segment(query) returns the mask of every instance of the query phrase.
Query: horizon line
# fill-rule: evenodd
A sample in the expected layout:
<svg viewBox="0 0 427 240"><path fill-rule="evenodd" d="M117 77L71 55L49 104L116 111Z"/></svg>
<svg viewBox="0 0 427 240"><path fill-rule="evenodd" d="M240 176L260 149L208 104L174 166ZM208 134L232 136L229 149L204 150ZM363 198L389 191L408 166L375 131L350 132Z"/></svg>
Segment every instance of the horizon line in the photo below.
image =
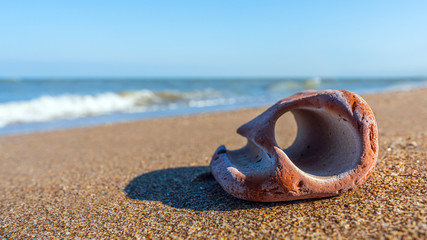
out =
<svg viewBox="0 0 427 240"><path fill-rule="evenodd" d="M201 80L206 79L206 80L225 79L251 79L255 80L264 78L273 79L281 79L285 78L296 79L312 79L316 78L325 79L347 79L354 78L365 79L369 79L376 78L374 79L406 78L427 78L427 75L383 75L371 76L367 75L353 76L348 75L346 76L334 76L308 75L304 76L302 75L294 76L290 75L276 76L243 76L245 75L237 76L202 76L204 75L196 76L162 76L158 75L150 76L144 76L139 76L22 76L18 77L14 76L0 76L0 80L8 80L12 81L27 80L42 80L40 79L49 80L99 80L103 79L106 80L129 79L127 80L148 79L158 80L165 79L176 79L182 80L186 79L190 80L197 79Z"/></svg>

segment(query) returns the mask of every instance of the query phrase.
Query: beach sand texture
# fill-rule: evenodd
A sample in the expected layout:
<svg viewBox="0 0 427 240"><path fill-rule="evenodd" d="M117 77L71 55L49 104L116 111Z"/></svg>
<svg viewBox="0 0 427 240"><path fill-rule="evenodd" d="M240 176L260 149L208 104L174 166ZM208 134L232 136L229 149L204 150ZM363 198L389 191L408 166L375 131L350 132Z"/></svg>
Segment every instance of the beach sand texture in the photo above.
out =
<svg viewBox="0 0 427 240"><path fill-rule="evenodd" d="M122 238L236 238L247 239L270 238L349 238L353 239L380 238L412 238L426 239L427 228L427 88L418 90L376 94L363 96L373 109L378 123L380 150L376 169L366 183L353 191L332 198L274 203L257 203L237 199L224 192L209 173L209 164L212 154L219 145L224 144L230 149L240 148L246 143L244 138L235 133L236 129L262 112L267 108L247 109L229 112L203 114L142 121L16 136L0 136L0 238ZM296 133L295 124L289 112L278 122L277 137L281 146L290 145Z"/></svg>

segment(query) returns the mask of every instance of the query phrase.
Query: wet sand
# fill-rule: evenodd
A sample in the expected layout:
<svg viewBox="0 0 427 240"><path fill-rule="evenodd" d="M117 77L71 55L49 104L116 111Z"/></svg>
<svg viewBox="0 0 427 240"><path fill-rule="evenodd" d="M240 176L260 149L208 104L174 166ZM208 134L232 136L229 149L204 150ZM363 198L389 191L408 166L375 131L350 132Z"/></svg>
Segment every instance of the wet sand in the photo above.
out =
<svg viewBox="0 0 427 240"><path fill-rule="evenodd" d="M261 113L267 108L245 109L236 111L147 120L135 122L16 136L0 136L0 238L116 238L247 238L251 239L266 238L348 238L352 239L383 238L426 239L427 224L427 89L418 90L376 94L363 96L373 109L378 123L380 151L376 169L366 183L353 191L333 198L274 203L258 203L239 200L225 193L209 173L208 165L213 152L219 145L224 144L230 149L240 148L246 143L245 139L235 133L237 127ZM285 115L279 120L276 133L280 146L285 147L291 144L296 133L295 124L290 113Z"/></svg>

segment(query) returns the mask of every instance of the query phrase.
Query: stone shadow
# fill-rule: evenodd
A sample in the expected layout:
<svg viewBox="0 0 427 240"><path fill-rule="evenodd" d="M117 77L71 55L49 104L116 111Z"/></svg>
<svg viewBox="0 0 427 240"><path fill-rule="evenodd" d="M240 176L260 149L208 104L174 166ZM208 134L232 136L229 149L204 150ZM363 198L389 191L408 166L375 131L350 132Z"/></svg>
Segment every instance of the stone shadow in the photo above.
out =
<svg viewBox="0 0 427 240"><path fill-rule="evenodd" d="M252 202L236 198L226 193L216 181L210 172L209 167L204 166L198 167L187 167L163 169L143 174L135 178L126 186L124 190L129 198L136 200L149 201L158 201L170 206L181 209L190 209L198 211L216 210L217 211L228 211L242 209L260 208L292 204L299 202L313 201L311 200L299 200L290 202L266 203Z"/></svg>

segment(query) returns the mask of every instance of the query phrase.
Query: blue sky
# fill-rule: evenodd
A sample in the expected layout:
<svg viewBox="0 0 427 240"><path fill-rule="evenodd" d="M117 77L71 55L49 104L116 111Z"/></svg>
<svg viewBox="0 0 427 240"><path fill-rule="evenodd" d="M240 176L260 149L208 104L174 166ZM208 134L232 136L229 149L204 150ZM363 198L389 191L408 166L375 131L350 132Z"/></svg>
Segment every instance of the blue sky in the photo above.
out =
<svg viewBox="0 0 427 240"><path fill-rule="evenodd" d="M253 77L264 76L416 76L427 76L427 1L218 1L77 1L2 1L0 11L0 77L79 77L192 76L249 76Z"/></svg>

